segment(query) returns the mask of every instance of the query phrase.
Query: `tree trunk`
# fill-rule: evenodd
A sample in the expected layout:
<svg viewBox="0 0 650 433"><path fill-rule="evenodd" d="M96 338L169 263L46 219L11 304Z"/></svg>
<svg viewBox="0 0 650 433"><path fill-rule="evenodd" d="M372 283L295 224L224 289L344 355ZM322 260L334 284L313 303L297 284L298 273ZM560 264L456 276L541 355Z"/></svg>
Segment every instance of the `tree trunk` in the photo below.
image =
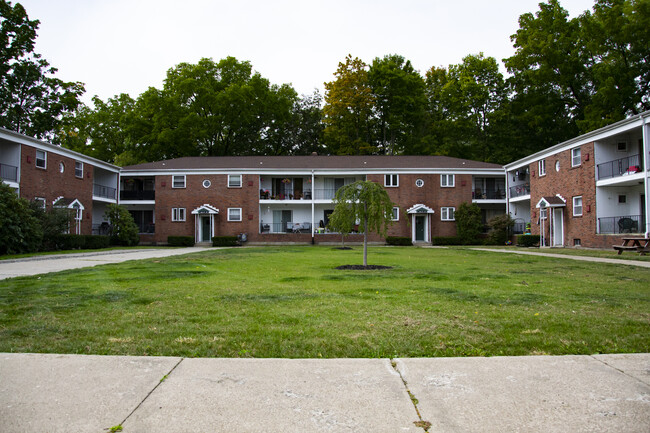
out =
<svg viewBox="0 0 650 433"><path fill-rule="evenodd" d="M368 221L367 216L364 219L364 242L363 261L363 265L367 267L367 243L368 225ZM364 203L364 213L367 215L367 205L368 204Z"/></svg>

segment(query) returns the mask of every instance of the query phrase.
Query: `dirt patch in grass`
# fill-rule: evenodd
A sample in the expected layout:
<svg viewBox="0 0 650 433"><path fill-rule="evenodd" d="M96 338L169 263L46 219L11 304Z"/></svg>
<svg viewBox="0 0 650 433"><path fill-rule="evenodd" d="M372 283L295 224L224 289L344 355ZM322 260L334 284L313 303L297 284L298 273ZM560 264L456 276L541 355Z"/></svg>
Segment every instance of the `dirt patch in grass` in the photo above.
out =
<svg viewBox="0 0 650 433"><path fill-rule="evenodd" d="M336 267L336 269L341 270L376 270L391 269L393 268L389 266L373 265L369 265L365 266L361 265L344 265Z"/></svg>

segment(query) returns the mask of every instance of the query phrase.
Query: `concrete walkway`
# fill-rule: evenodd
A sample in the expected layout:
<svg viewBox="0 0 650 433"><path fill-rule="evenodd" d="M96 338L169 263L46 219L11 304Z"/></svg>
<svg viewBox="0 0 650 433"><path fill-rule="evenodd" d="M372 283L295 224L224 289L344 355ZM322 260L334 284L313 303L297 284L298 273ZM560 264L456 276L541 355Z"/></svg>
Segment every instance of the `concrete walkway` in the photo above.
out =
<svg viewBox="0 0 650 433"><path fill-rule="evenodd" d="M558 254L526 251L483 248L471 248L472 250L492 252L517 254L524 255L540 256L564 259L602 263L608 263L612 264L634 266L650 268L650 262L619 259L614 259L594 257L563 254Z"/></svg>
<svg viewBox="0 0 650 433"><path fill-rule="evenodd" d="M173 248L130 250L120 250L100 251L87 253L48 255L12 260L0 260L0 280L21 276L29 276L47 273L113 263L120 263L124 261L166 257L206 251L203 247L189 247L187 248Z"/></svg>
<svg viewBox="0 0 650 433"><path fill-rule="evenodd" d="M121 425L124 432L373 432L431 432L649 432L650 428L650 354L597 355L592 356L394 359L221 359L24 354L0 354L0 432L104 432Z"/></svg>

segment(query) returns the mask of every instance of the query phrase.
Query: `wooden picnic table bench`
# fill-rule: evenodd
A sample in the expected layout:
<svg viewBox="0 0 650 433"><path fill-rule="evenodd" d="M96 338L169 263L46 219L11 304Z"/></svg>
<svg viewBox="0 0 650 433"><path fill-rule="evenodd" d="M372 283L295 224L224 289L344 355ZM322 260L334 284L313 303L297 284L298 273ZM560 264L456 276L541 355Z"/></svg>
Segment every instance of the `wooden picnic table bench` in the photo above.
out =
<svg viewBox="0 0 650 433"><path fill-rule="evenodd" d="M618 255L622 254L623 251L637 251L640 255L644 255L650 251L650 238L640 237L626 237L622 238L623 242L622 245L613 245L613 248L618 251Z"/></svg>

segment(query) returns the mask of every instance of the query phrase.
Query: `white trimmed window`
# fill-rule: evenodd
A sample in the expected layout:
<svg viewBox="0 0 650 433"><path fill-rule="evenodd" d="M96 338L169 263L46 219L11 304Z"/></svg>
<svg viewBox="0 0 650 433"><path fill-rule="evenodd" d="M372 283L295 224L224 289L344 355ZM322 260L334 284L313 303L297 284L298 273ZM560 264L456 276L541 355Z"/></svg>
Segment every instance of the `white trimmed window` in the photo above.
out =
<svg viewBox="0 0 650 433"><path fill-rule="evenodd" d="M173 176L172 177L172 188L185 188L186 186L186 176L184 175L177 175Z"/></svg>
<svg viewBox="0 0 650 433"><path fill-rule="evenodd" d="M75 161L75 176L78 178L83 178L83 162L77 161Z"/></svg>
<svg viewBox="0 0 650 433"><path fill-rule="evenodd" d="M540 211L540 219L542 220L546 220L547 218L547 209L545 208L541 208Z"/></svg>
<svg viewBox="0 0 650 433"><path fill-rule="evenodd" d="M242 221L242 209L240 208L228 208L228 221L232 221L237 222Z"/></svg>
<svg viewBox="0 0 650 433"><path fill-rule="evenodd" d="M38 203L39 207L43 210L45 211L46 209L46 202L45 198L39 197L35 197L34 200L35 203Z"/></svg>
<svg viewBox="0 0 650 433"><path fill-rule="evenodd" d="M455 175L453 174L442 174L441 177L441 187L454 187L455 185Z"/></svg>
<svg viewBox="0 0 650 433"><path fill-rule="evenodd" d="M442 207L441 210L441 220L444 221L454 221L455 219L455 215L454 217L455 212L455 208L453 207Z"/></svg>
<svg viewBox="0 0 650 433"><path fill-rule="evenodd" d="M399 175L395 174L386 174L385 177L385 182L384 186L387 187L398 187L399 185Z"/></svg>
<svg viewBox="0 0 650 433"><path fill-rule="evenodd" d="M47 153L44 151L40 150L36 150L35 166L39 168L46 169L47 161Z"/></svg>
<svg viewBox="0 0 650 433"><path fill-rule="evenodd" d="M391 220L394 221L399 221L399 207L393 207L392 210L392 216Z"/></svg>
<svg viewBox="0 0 650 433"><path fill-rule="evenodd" d="M172 221L174 222L178 222L185 221L186 219L186 209L184 208L172 208Z"/></svg>
<svg viewBox="0 0 650 433"><path fill-rule="evenodd" d="M581 195L576 197L573 197L573 216L582 216L583 214L583 204Z"/></svg>
<svg viewBox="0 0 650 433"><path fill-rule="evenodd" d="M538 166L539 176L544 176L546 175L545 160L546 159L543 159L538 162Z"/></svg>
<svg viewBox="0 0 650 433"><path fill-rule="evenodd" d="M228 188L241 188L242 186L242 175L228 175Z"/></svg>
<svg viewBox="0 0 650 433"><path fill-rule="evenodd" d="M576 167L580 165L581 165L581 149L579 148L575 148L571 150L572 158L572 167Z"/></svg>

